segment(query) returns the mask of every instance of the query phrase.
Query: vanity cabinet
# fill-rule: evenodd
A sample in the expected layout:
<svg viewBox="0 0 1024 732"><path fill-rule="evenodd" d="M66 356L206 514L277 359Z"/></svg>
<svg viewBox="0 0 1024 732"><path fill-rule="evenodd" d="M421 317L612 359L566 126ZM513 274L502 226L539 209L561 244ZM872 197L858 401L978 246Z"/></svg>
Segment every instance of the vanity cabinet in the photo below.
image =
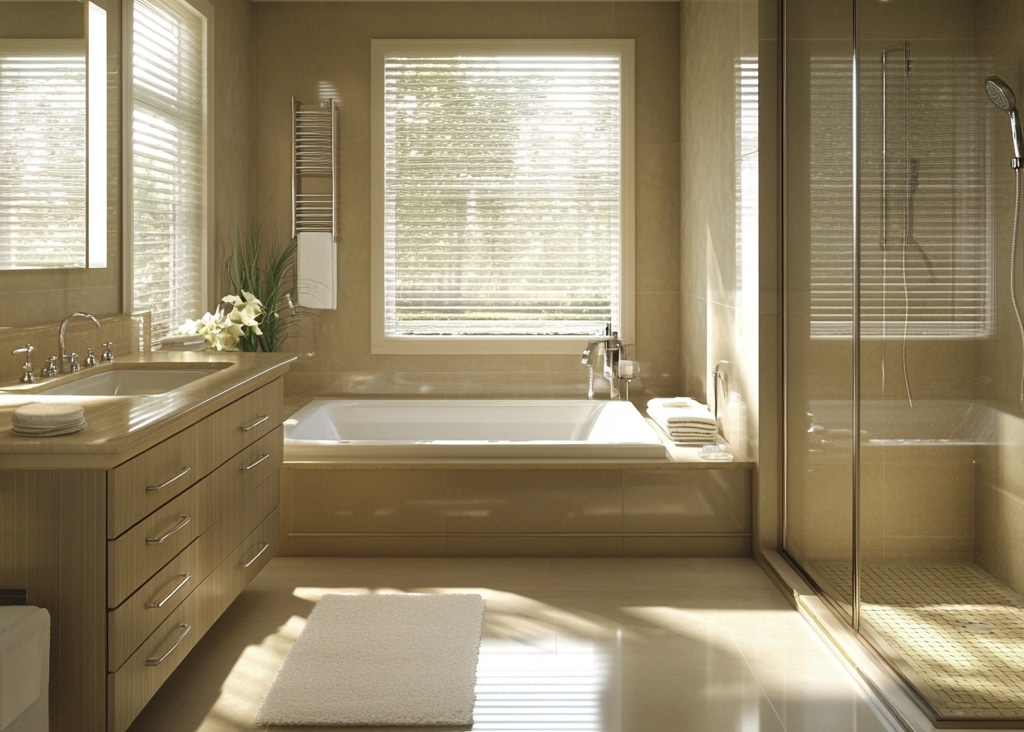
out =
<svg viewBox="0 0 1024 732"><path fill-rule="evenodd" d="M283 383L278 378L227 401L224 405L110 467L0 470L0 587L26 589L28 603L48 608L52 619L51 729L69 732L123 732L207 630L278 550L279 474L283 451Z"/></svg>

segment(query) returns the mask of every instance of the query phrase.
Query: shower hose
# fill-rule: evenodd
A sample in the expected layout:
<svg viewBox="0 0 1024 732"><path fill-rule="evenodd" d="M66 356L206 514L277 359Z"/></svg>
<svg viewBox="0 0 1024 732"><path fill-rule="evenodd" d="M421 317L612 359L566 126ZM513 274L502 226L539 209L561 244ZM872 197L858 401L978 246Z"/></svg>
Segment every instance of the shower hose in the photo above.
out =
<svg viewBox="0 0 1024 732"><path fill-rule="evenodd" d="M1019 402L1024 405L1024 319L1022 319L1021 310L1017 295L1016 279L1018 246L1022 185L1022 170L1018 168L1015 171L1015 195L1014 216L1012 232L1010 274L1010 284L1011 298L1021 338L1022 350L1021 370L1019 392Z"/></svg>

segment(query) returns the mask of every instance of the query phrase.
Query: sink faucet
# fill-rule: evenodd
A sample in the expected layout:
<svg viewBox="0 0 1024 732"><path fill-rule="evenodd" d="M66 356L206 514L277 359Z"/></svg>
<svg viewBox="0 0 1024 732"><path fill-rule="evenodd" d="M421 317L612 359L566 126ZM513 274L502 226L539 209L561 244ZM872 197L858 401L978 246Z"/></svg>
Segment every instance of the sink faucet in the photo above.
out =
<svg viewBox="0 0 1024 732"><path fill-rule="evenodd" d="M609 381L609 399L618 399L618 390L616 383L619 377L619 361L626 358L626 345L619 339L617 331L612 331L610 323L606 327L605 337L588 341L581 357L581 363L590 367L590 384L588 390L588 398L593 400L593 372L592 353L595 348L600 347L603 351L602 375Z"/></svg>
<svg viewBox="0 0 1024 732"><path fill-rule="evenodd" d="M65 339L67 327L73 319L80 318L91 320L97 329L100 327L100 323L93 315L82 312L75 312L65 318L60 325L59 338L60 363L62 372L68 370L69 355L66 350ZM76 359L70 359L70 371L76 371L81 368Z"/></svg>

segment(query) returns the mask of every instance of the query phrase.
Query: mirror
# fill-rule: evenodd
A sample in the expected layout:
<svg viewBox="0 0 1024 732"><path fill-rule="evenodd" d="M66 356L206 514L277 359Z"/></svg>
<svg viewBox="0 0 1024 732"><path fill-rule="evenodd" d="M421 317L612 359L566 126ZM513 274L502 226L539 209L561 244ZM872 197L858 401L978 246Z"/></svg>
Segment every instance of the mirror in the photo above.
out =
<svg viewBox="0 0 1024 732"><path fill-rule="evenodd" d="M94 3L75 0L0 0L0 159L5 161L0 170L0 270L106 267L106 164L106 12Z"/></svg>

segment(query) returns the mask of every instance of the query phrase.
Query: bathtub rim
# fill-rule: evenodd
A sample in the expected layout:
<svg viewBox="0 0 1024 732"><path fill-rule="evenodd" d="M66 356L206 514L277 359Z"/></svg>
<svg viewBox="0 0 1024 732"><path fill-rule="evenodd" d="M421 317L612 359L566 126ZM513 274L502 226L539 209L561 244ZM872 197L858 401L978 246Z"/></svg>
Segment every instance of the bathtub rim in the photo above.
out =
<svg viewBox="0 0 1024 732"><path fill-rule="evenodd" d="M617 443L601 444L612 454L602 455L566 455L567 441L538 440L520 443L513 441L491 441L439 440L427 442L365 440L361 441L313 440L294 440L287 436L287 423L319 403L338 402L492 402L496 403L551 402L590 402L579 398L526 399L518 398L436 398L401 396L372 398L338 395L312 397L306 400L285 419L284 462L292 464L343 463L375 463L385 465L397 462L429 465L458 463L507 465L523 462L590 464L629 463L636 461L648 464L671 463L680 449L669 443L655 424L634 404L627 402L648 427L654 440L649 443ZM584 443L572 446L579 450L597 452L600 446Z"/></svg>

